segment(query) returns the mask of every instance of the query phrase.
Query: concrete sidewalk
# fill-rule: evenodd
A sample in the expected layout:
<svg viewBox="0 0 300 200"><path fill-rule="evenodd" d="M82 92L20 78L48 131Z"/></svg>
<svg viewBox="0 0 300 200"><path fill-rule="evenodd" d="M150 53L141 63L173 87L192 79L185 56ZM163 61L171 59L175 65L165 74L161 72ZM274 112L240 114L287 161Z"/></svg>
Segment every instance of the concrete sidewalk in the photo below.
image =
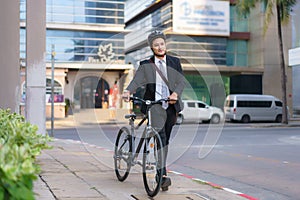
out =
<svg viewBox="0 0 300 200"><path fill-rule="evenodd" d="M141 171L141 167L137 166L132 169L129 176L125 182L119 182L115 175L113 165L113 152L96 146L69 140L55 140L49 144L54 148L49 150L44 150L38 158L38 162L41 166L42 171L37 181L35 181L34 188L36 195L36 199L41 200L49 200L53 199L66 200L120 200L149 199L144 189ZM184 199L205 200L209 199L222 200L245 200L245 197L224 190L183 176L179 174L168 173L172 180L172 185L167 192L161 192L153 199L161 200L170 199L174 200L179 199Z"/></svg>

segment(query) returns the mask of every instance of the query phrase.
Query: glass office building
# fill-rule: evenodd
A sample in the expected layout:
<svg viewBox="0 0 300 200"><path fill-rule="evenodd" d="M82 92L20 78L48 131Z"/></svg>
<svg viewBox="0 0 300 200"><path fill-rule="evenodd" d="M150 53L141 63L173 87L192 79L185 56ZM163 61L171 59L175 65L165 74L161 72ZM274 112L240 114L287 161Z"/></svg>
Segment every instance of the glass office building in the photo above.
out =
<svg viewBox="0 0 300 200"><path fill-rule="evenodd" d="M183 1L179 0L167 1L139 1L139 5L133 0L126 0L125 19L126 28L131 32L125 36L126 59L134 64L138 68L139 61L152 55L151 51L147 43L146 37L152 30L157 29L164 31L167 37L167 44L168 52L181 58L185 76L190 86L184 91L184 98L194 98L222 107L224 95L229 93L230 87L230 75L239 74L243 71L247 71L248 61L248 42L249 38L248 19L241 19L237 16L235 5L224 1L220 1L211 5L206 5L206 7L211 7L216 10L218 9L227 15L218 20L228 21L228 28L229 34L219 35L210 32L198 34L190 31L181 31L179 32L175 30L176 26L180 26L177 21L176 16L193 9L194 13L203 11L201 10L195 11L201 6L205 7L204 3L199 3L196 1ZM188 24L192 18L188 19L186 15L180 17L187 20L182 22L189 28L191 28ZM228 10L217 7L219 2L228 7ZM207 15L204 21L213 20L213 17ZM178 13L176 10L181 9ZM261 85L256 86L261 88Z"/></svg>
<svg viewBox="0 0 300 200"><path fill-rule="evenodd" d="M51 53L53 46L55 53L55 79L56 95L63 95L65 98L57 98L57 101L63 101L66 99L80 108L103 108L103 100L107 101L107 92L114 84L117 81L120 86L123 84L120 79L125 71L132 67L125 64L124 43L124 37L125 33L124 26L124 16L125 0L46 0L46 46L47 78L50 78L51 58ZM20 0L20 18L21 22L20 37L20 58L26 58L25 44L26 32L26 0ZM47 89L47 93L51 92Z"/></svg>

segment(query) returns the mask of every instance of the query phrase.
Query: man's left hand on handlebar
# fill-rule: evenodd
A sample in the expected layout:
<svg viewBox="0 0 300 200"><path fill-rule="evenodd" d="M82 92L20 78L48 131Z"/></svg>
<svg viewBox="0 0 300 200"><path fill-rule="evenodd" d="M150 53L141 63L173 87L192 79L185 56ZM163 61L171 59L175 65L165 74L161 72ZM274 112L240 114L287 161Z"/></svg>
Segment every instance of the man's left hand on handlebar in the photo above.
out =
<svg viewBox="0 0 300 200"><path fill-rule="evenodd" d="M169 102L171 104L175 104L178 99L178 97L177 93L173 92L168 98L170 99Z"/></svg>

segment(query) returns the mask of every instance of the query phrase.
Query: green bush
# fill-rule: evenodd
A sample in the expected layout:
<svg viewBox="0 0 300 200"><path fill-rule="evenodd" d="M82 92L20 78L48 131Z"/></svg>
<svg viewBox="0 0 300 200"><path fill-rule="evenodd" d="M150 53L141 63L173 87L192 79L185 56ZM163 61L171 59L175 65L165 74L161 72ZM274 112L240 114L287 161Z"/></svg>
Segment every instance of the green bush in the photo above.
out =
<svg viewBox="0 0 300 200"><path fill-rule="evenodd" d="M33 181L36 180L37 176L40 171L40 167L36 162L36 156L40 154L42 149L50 148L47 143L51 140L47 135L37 134L38 127L30 124L31 123L26 122L24 117L15 113L11 114L9 110L4 110L0 109L0 199L29 200L34 199L33 185Z"/></svg>

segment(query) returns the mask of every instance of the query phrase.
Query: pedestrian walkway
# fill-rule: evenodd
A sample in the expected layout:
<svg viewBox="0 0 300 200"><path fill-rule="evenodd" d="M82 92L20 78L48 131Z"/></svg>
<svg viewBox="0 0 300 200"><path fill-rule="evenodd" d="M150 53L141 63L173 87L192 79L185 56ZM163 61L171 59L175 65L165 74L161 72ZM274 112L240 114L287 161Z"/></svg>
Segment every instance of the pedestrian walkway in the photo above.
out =
<svg viewBox="0 0 300 200"><path fill-rule="evenodd" d="M37 200L50 200L54 199L65 200L120 200L149 199L144 189L141 171L141 167L137 166L132 169L130 174L126 181L122 182L118 181L114 173L113 162L113 155L112 151L91 145L69 140L55 140L50 144L54 148L49 150L44 150L42 154L38 157L38 162L41 166L42 171L38 179L35 183L34 188ZM168 192L160 192L154 199L158 200L173 199L171 200L182 199L206 200L211 199L222 200L226 199L231 200L245 200L245 197L224 190L199 181L193 180L179 174L173 173L169 173L172 180L172 185Z"/></svg>

